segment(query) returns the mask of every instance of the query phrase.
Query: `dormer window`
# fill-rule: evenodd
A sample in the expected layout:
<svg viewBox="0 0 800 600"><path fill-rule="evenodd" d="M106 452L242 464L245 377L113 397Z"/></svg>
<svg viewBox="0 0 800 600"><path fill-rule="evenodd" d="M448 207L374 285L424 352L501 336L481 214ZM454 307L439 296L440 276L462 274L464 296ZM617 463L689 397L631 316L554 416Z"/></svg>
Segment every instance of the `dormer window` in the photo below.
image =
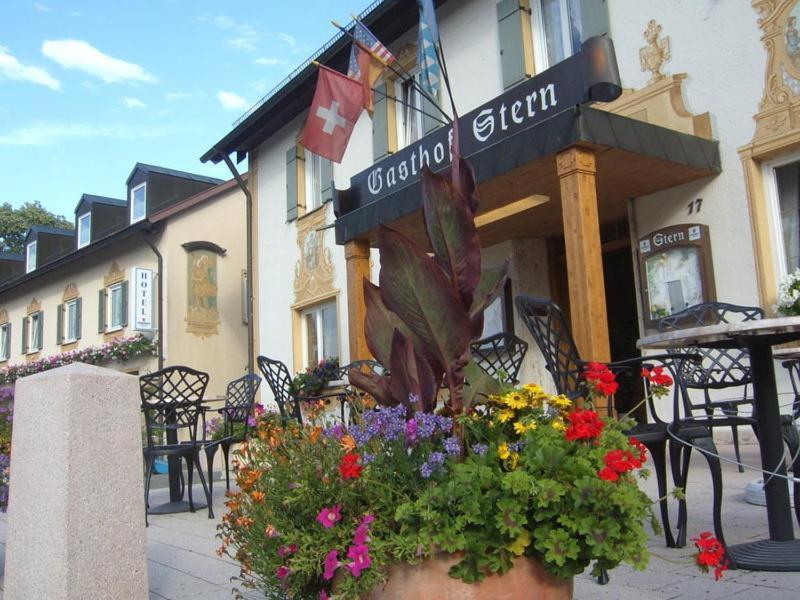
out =
<svg viewBox="0 0 800 600"><path fill-rule="evenodd" d="M34 241L27 244L26 251L26 273L33 271L36 267L36 263L37 241Z"/></svg>
<svg viewBox="0 0 800 600"><path fill-rule="evenodd" d="M131 223L137 222L145 218L146 214L146 183L142 183L131 190L130 204L131 214Z"/></svg>
<svg viewBox="0 0 800 600"><path fill-rule="evenodd" d="M87 212L78 218L77 231L77 247L81 248L89 244L91 240L91 212Z"/></svg>

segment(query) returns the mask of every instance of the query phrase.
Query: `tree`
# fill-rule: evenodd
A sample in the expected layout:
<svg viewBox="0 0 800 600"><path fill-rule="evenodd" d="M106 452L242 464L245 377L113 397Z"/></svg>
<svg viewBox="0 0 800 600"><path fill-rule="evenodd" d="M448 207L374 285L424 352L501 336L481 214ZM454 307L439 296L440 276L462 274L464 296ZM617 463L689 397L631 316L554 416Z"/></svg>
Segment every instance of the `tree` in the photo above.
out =
<svg viewBox="0 0 800 600"><path fill-rule="evenodd" d="M67 220L64 216L53 214L41 205L39 201L25 203L17 209L7 202L0 205L0 252L23 253L23 244L26 232L32 225L39 225L69 229L75 228L72 221Z"/></svg>

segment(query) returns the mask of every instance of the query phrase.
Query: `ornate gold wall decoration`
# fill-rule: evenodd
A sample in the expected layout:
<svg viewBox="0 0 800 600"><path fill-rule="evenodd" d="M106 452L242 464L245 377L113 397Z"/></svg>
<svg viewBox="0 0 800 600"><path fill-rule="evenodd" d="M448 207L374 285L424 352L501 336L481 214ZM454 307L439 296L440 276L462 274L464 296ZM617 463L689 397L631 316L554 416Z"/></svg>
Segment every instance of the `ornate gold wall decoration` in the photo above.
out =
<svg viewBox="0 0 800 600"><path fill-rule="evenodd" d="M641 48L639 52L641 69L643 71L649 71L652 75L647 85L651 85L666 77L661 71L661 69L664 63L671 58L670 47L670 40L669 35L659 39L662 28L653 18L648 23L643 35L648 45Z"/></svg>
<svg viewBox="0 0 800 600"><path fill-rule="evenodd" d="M218 334L218 326L220 322L218 303L217 254L208 250L195 250L187 254L187 279L188 283L187 296L187 315L185 319L187 324L186 331L202 338Z"/></svg>
<svg viewBox="0 0 800 600"><path fill-rule="evenodd" d="M295 299L295 304L305 304L335 291L333 284L334 274L331 252L324 242L325 230L319 230L326 225L326 217L329 205L325 205L322 210L317 210L299 219L297 223L297 241L300 252L300 260L296 262L294 283Z"/></svg>
<svg viewBox="0 0 800 600"><path fill-rule="evenodd" d="M112 261L112 263L108 274L104 278L104 288L114 284L122 282L125 278L125 274L123 269L121 269L116 261Z"/></svg>
<svg viewBox="0 0 800 600"><path fill-rule="evenodd" d="M26 313L28 316L41 311L41 302L34 297L33 297L29 305L28 305Z"/></svg>
<svg viewBox="0 0 800 600"><path fill-rule="evenodd" d="M62 297L62 302L67 302L67 301L75 299L79 297L79 293L76 283L69 283L65 288Z"/></svg>

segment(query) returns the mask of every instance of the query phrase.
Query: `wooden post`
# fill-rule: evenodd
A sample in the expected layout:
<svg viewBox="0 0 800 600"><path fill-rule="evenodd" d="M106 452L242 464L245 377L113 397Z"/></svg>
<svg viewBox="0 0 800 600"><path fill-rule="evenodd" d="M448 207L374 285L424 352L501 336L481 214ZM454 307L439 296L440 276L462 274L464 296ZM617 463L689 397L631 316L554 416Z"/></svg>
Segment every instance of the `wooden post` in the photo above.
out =
<svg viewBox="0 0 800 600"><path fill-rule="evenodd" d="M557 154L557 170L560 182L569 289L571 322L572 332L582 359L604 362L610 361L610 352L604 280L595 183L596 163L594 152L588 148L574 147Z"/></svg>
<svg viewBox="0 0 800 600"><path fill-rule="evenodd" d="M365 330L365 317L366 309L363 288L363 278L370 279L370 247L368 241L362 240L352 240L345 243L345 254L347 274L347 291L349 342L350 361L368 359L372 358L366 343Z"/></svg>

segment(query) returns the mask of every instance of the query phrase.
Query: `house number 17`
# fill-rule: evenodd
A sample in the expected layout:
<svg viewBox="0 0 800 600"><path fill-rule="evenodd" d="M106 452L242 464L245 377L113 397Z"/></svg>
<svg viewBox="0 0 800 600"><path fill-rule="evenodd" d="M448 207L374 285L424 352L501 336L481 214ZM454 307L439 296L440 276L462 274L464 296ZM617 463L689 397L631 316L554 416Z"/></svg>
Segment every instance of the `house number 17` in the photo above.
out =
<svg viewBox="0 0 800 600"><path fill-rule="evenodd" d="M699 213L703 202L703 198L697 198L696 200L692 201L688 204L688 214L690 215L694 213Z"/></svg>

